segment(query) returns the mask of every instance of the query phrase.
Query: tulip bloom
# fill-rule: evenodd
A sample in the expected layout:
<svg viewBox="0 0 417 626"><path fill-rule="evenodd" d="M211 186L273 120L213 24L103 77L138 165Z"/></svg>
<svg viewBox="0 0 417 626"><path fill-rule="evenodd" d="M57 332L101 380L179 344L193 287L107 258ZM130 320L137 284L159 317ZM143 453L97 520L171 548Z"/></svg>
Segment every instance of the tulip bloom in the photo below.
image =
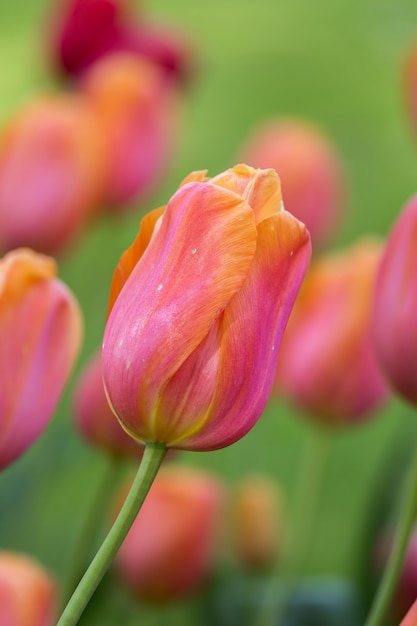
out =
<svg viewBox="0 0 417 626"><path fill-rule="evenodd" d="M400 625L401 626L417 626L417 600L416 600L402 621Z"/></svg>
<svg viewBox="0 0 417 626"><path fill-rule="evenodd" d="M134 594L145 601L159 603L177 599L192 593L206 581L213 570L219 545L223 502L224 498L223 487L217 478L200 470L174 466L161 469L141 509L117 555L115 563L121 579Z"/></svg>
<svg viewBox="0 0 417 626"><path fill-rule="evenodd" d="M53 259L22 249L7 254L0 262L0 468L4 468L23 453L41 434L51 419L80 347L82 332L81 312L74 297L64 284L56 278L56 268Z"/></svg>
<svg viewBox="0 0 417 626"><path fill-rule="evenodd" d="M157 64L167 74L181 81L189 77L192 59L190 46L183 34L172 29L151 24L141 16L136 23L133 15L129 15L127 2L123 0L70 0L59 5L59 11L50 27L52 34L51 56L53 62L59 71L69 75L79 75L97 61L109 54L120 52L134 53Z"/></svg>
<svg viewBox="0 0 417 626"><path fill-rule="evenodd" d="M267 477L254 475L246 477L239 482L234 495L231 530L236 554L243 566L249 570L256 571L268 569L275 564L283 534L282 523L282 495L277 483Z"/></svg>
<svg viewBox="0 0 417 626"><path fill-rule="evenodd" d="M102 351L104 383L111 404L126 431L141 442L160 442L174 448L194 450L213 450L229 445L245 435L260 417L271 391L282 334L309 262L311 251L309 235L305 227L282 207L279 180L274 170L256 170L241 164L211 179L205 178L205 172L195 172L186 179L165 208L155 210L144 218L137 239L121 258L114 276Z"/></svg>
<svg viewBox="0 0 417 626"><path fill-rule="evenodd" d="M96 63L85 75L82 82L82 88L101 124L102 134L106 142L107 165L104 198L110 208L120 208L150 192L167 168L171 152L178 112L176 99L172 86L154 63L125 54L114 54Z"/></svg>
<svg viewBox="0 0 417 626"><path fill-rule="evenodd" d="M373 332L375 347L382 368L393 389L412 404L417 405L417 325L416 321L417 301L417 278L415 270L417 262L417 194L409 202L401 213L388 238L378 272L373 318Z"/></svg>
<svg viewBox="0 0 417 626"><path fill-rule="evenodd" d="M305 121L293 119L285 119L268 122L255 129L242 148L241 158L254 167L273 168L280 174L285 208L307 225L311 236L314 249L328 242L334 235L340 225L345 186L343 168L340 155L321 129Z"/></svg>
<svg viewBox="0 0 417 626"><path fill-rule="evenodd" d="M25 108L5 126L0 142L0 248L4 251L23 246L48 254L57 253L82 232L96 209L102 190L104 174L103 146L100 129L91 110L84 99L78 96L64 96L35 101Z"/></svg>
<svg viewBox="0 0 417 626"><path fill-rule="evenodd" d="M3 551L0 555L0 625L5 626L52 626L56 623L58 598L56 582L35 560L27 556Z"/></svg>
<svg viewBox="0 0 417 626"><path fill-rule="evenodd" d="M312 416L328 424L348 423L358 421L381 404L388 392L374 352L371 335L373 297L377 267L383 249L377 241L365 239L358 242L348 250L323 256L311 266L290 320L280 354L276 381L277 389L287 395Z"/></svg>
<svg viewBox="0 0 417 626"><path fill-rule="evenodd" d="M107 452L117 457L133 458L137 460L142 457L144 448L133 439L123 430L108 404L104 389L102 378L101 353L97 353L87 364L80 376L76 387L74 409L76 426L84 439L94 446Z"/></svg>

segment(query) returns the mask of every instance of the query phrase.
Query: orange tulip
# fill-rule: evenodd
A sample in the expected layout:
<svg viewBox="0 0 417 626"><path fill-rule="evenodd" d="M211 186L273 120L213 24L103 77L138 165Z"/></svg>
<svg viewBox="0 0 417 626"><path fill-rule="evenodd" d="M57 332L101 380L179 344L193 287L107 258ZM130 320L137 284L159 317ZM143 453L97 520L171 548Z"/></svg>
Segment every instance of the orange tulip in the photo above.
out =
<svg viewBox="0 0 417 626"><path fill-rule="evenodd" d="M345 189L344 172L341 158L335 147L322 130L309 122L295 119L277 119L262 124L254 130L242 148L240 158L254 167L273 168L279 173L281 179L283 198L286 209L306 224L312 238L314 250L330 240L340 226Z"/></svg>
<svg viewBox="0 0 417 626"><path fill-rule="evenodd" d="M0 141L0 248L4 251L24 246L49 254L58 252L78 237L89 221L97 206L102 190L104 173L103 146L99 127L87 102L82 97L66 95L47 98L33 102L26 107L5 126Z"/></svg>
<svg viewBox="0 0 417 626"><path fill-rule="evenodd" d="M177 466L165 466L159 473L141 509L116 557L116 566L121 579L134 594L147 601L159 603L177 599L193 593L208 579L213 570L220 541L220 533L224 495L222 485L216 477L200 470Z"/></svg>
<svg viewBox="0 0 417 626"><path fill-rule="evenodd" d="M0 555L0 625L5 626L52 626L56 623L57 613L57 585L53 579L35 560L27 556L3 551Z"/></svg>
<svg viewBox="0 0 417 626"><path fill-rule="evenodd" d="M123 255L115 272L110 299L110 310L103 342L103 376L107 394L115 412L127 432L140 441L156 441L177 449L210 450L229 445L245 435L260 417L271 391L280 343L289 314L308 265L311 251L309 235L304 226L282 208L279 181L274 170L257 170L241 165L211 179L206 178L204 172L193 173L184 182L165 208L154 211L144 218L136 241Z"/></svg>
<svg viewBox="0 0 417 626"><path fill-rule="evenodd" d="M51 419L80 347L82 334L82 322L81 313L75 298L63 283L56 278L56 268L53 259L36 254L29 250L21 249L9 253L0 262L0 468L5 467L23 453L41 434Z"/></svg>
<svg viewBox="0 0 417 626"><path fill-rule="evenodd" d="M382 248L381 243L365 238L343 252L328 254L319 259L311 266L290 320L282 346L277 369L277 389L286 394L307 412L321 421L331 424L354 422L360 420L382 403L387 394L387 387L382 375L374 352L371 334L373 296L375 287L377 267L381 256Z"/></svg>

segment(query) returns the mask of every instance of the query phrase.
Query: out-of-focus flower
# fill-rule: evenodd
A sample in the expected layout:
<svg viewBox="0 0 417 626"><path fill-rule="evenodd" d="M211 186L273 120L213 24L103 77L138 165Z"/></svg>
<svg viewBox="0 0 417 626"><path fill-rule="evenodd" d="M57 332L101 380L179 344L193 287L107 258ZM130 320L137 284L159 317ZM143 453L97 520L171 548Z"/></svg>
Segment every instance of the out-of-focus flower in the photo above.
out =
<svg viewBox="0 0 417 626"><path fill-rule="evenodd" d="M264 123L255 129L242 148L240 158L254 167L273 168L280 174L283 197L286 209L307 225L311 235L314 250L326 243L332 238L340 225L345 192L345 184L342 160L335 147L321 129L306 121L294 119L278 119Z"/></svg>
<svg viewBox="0 0 417 626"><path fill-rule="evenodd" d="M0 248L4 251L24 246L49 254L58 252L77 237L90 219L102 193L103 181L105 175L101 131L89 106L82 97L66 95L37 100L31 103L5 125L0 140Z"/></svg>
<svg viewBox="0 0 417 626"><path fill-rule="evenodd" d="M417 42L414 42L409 51L405 63L405 94L406 104L411 122L416 132L417 132Z"/></svg>
<svg viewBox="0 0 417 626"><path fill-rule="evenodd" d="M232 541L236 555L243 566L248 569L254 571L265 570L273 567L276 561L283 536L283 527L282 494L276 482L266 476L260 475L251 475L243 478L238 484L234 495L233 504L231 530Z"/></svg>
<svg viewBox="0 0 417 626"><path fill-rule="evenodd" d="M416 600L402 621L400 625L401 626L417 626L417 600Z"/></svg>
<svg viewBox="0 0 417 626"><path fill-rule="evenodd" d="M91 104L100 123L106 143L107 168L104 198L111 208L118 210L149 193L165 172L170 159L179 113L178 102L172 86L157 66L149 61L126 54L117 54L106 57L95 64L83 77L82 88Z"/></svg>
<svg viewBox="0 0 417 626"><path fill-rule="evenodd" d="M55 260L25 249L9 252L0 262L0 468L4 468L23 453L42 433L52 416L79 350L82 336L82 321L80 309L72 293L56 276Z"/></svg>
<svg viewBox="0 0 417 626"><path fill-rule="evenodd" d="M32 558L26 555L3 551L0 554L0 625L5 626L53 626L57 618L58 591L56 582L49 573L45 571L43 567Z"/></svg>
<svg viewBox="0 0 417 626"><path fill-rule="evenodd" d="M277 375L277 389L287 395L310 415L327 424L352 423L361 420L383 402L387 394L387 388L374 352L371 334L372 307L378 262L381 257L382 243L369 239L362 239L345 251L324 255L311 266L290 319L279 357Z"/></svg>
<svg viewBox="0 0 417 626"><path fill-rule="evenodd" d="M71 75L78 75L90 67L93 63L107 55L117 52L131 52L144 57L157 64L168 75L182 82L188 79L193 69L194 53L185 34L170 27L165 27L151 23L141 15L137 21L130 10L129 3L124 0L70 0L57 6L59 11L49 26L52 37L50 53L54 64L60 72Z"/></svg>
<svg viewBox="0 0 417 626"><path fill-rule="evenodd" d="M414 196L405 207L395 224L388 238L378 272L373 317L373 334L376 351L382 368L389 382L398 393L413 404L417 405L417 323L416 319L417 303L417 196Z"/></svg>
<svg viewBox="0 0 417 626"><path fill-rule="evenodd" d="M221 538L222 516L224 495L223 486L214 475L195 469L177 466L165 466L159 473L140 511L116 557L116 566L121 579L134 594L147 601L159 603L177 599L193 593L208 579L213 570Z"/></svg>
<svg viewBox="0 0 417 626"><path fill-rule="evenodd" d="M75 392L74 412L76 425L79 431L86 440L94 446L117 457L124 457L138 459L142 458L144 448L124 431L109 406L105 393L102 378L101 353L99 352L92 357L80 375Z"/></svg>
<svg viewBox="0 0 417 626"><path fill-rule="evenodd" d="M103 342L103 376L109 399L124 428L139 441L158 441L174 448L194 450L212 450L229 445L245 435L260 417L271 391L282 334L308 265L311 251L309 234L305 227L282 207L279 180L274 170L258 170L240 165L208 180L203 172L195 172L186 179L164 209L155 210L144 218L137 239L121 258L115 272L110 299L110 311Z"/></svg>

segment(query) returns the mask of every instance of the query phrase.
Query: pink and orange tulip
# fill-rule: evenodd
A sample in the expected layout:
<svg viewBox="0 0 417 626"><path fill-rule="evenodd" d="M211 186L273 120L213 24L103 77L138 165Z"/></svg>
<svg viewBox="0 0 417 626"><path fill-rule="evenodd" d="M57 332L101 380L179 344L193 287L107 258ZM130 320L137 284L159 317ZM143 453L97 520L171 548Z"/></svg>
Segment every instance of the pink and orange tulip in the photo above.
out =
<svg viewBox="0 0 417 626"><path fill-rule="evenodd" d="M242 148L241 157L244 161L255 167L274 168L280 175L283 197L286 209L307 225L311 236L314 250L328 242L335 234L341 225L345 192L344 170L341 157L336 148L322 130L308 121L291 119L274 120L264 123L254 130Z"/></svg>
<svg viewBox="0 0 417 626"><path fill-rule="evenodd" d="M378 272L373 318L373 334L376 351L382 368L393 389L412 404L417 405L417 325L416 321L417 299L417 277L416 273L417 255L417 196L414 196L407 204L397 220L388 238Z"/></svg>
<svg viewBox="0 0 417 626"><path fill-rule="evenodd" d="M50 574L32 558L25 555L2 551L0 555L0 625L5 626L53 626L56 622L57 616L58 594L57 584Z"/></svg>
<svg viewBox="0 0 417 626"><path fill-rule="evenodd" d="M176 95L170 83L155 64L128 54L114 54L103 59L95 64L83 77L82 88L101 124L102 134L106 142L105 152L107 157L106 180L103 193L105 203L111 208L118 210L149 193L165 172L170 159L175 133L175 123L179 121Z"/></svg>
<svg viewBox="0 0 417 626"><path fill-rule="evenodd" d="M47 254L57 253L78 237L89 221L96 208L102 193L104 174L103 146L100 128L97 124L92 110L83 97L66 95L51 97L32 102L6 124L0 139L0 249L5 251L19 247L28 247Z"/></svg>
<svg viewBox="0 0 417 626"><path fill-rule="evenodd" d="M214 568L221 538L222 514L224 495L222 483L213 475L199 470L179 466L163 467L159 473L143 506L118 553L115 562L120 578L132 593L147 602L162 603L188 596L200 588L208 579Z"/></svg>
<svg viewBox="0 0 417 626"><path fill-rule="evenodd" d="M387 395L387 386L381 373L372 342L372 308L377 269L383 246L375 240L363 239L345 251L325 255L312 264L289 322L279 358L276 384L278 391L282 392L314 418L327 424L341 424L359 421L381 404Z"/></svg>
<svg viewBox="0 0 417 626"><path fill-rule="evenodd" d="M22 454L40 435L50 421L79 350L82 336L82 322L81 313L75 298L65 285L56 278L56 268L53 259L36 254L29 250L22 249L8 253L0 262L0 468L4 468Z"/></svg>
<svg viewBox="0 0 417 626"><path fill-rule="evenodd" d="M278 176L273 170L256 170L244 165L239 165L211 179L202 172L195 172L188 176L165 208L155 210L144 217L137 239L121 258L114 276L102 351L104 384L110 401L125 430L138 440L161 442L172 448L194 450L213 450L232 444L247 433L255 424L264 409L272 387L280 344L287 320L308 266L311 251L309 234L304 225L283 209Z"/></svg>
<svg viewBox="0 0 417 626"><path fill-rule="evenodd" d="M76 386L74 406L75 423L79 432L88 443L114 456L132 458L137 460L142 457L144 448L124 431L109 406L105 393L102 378L101 353L99 352L92 357L81 373Z"/></svg>

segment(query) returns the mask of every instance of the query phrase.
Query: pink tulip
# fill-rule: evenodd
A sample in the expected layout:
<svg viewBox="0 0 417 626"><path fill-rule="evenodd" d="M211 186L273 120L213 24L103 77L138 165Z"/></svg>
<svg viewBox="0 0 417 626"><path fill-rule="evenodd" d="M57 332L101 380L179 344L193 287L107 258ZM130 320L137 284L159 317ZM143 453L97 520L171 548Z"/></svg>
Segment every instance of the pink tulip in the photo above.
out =
<svg viewBox="0 0 417 626"><path fill-rule="evenodd" d="M387 389L374 352L371 338L372 306L377 267L382 252L380 243L365 238L343 252L328 254L319 259L311 266L290 320L283 343L279 359L276 384L279 390L290 397L295 403L317 419L329 424L350 423L361 420L380 405L386 397Z"/></svg>
<svg viewBox="0 0 417 626"><path fill-rule="evenodd" d="M82 332L82 322L81 313L74 297L64 284L55 277L56 269L53 259L36 254L29 250L21 249L7 254L0 262L0 468L4 468L23 453L41 434L51 419L80 347Z"/></svg>
<svg viewBox="0 0 417 626"><path fill-rule="evenodd" d="M417 600L416 600L402 621L400 625L401 626L417 626Z"/></svg>
<svg viewBox="0 0 417 626"><path fill-rule="evenodd" d="M116 567L122 581L134 594L145 601L158 603L171 601L192 594L205 583L213 571L220 541L220 534L223 498L223 487L216 477L202 471L189 468L172 466L165 467L160 471L142 508L119 551L116 557Z"/></svg>
<svg viewBox="0 0 417 626"><path fill-rule="evenodd" d="M311 252L309 235L304 226L282 208L279 180L274 170L262 171L240 165L208 180L203 172L195 172L186 179L164 209L157 210L145 216L136 240L121 258L115 273L110 300L110 311L103 342L103 374L108 396L115 412L126 430L139 441L158 441L174 448L194 450L211 450L229 445L245 435L254 425L262 413L271 391L282 334L309 262Z"/></svg>
<svg viewBox="0 0 417 626"><path fill-rule="evenodd" d="M104 175L103 146L100 129L86 101L80 97L66 95L32 102L7 124L0 140L0 249L8 250L23 246L49 254L58 252L79 236L88 223L101 195Z"/></svg>
<svg viewBox="0 0 417 626"><path fill-rule="evenodd" d="M142 457L144 448L128 435L122 428L109 406L105 393L102 378L101 353L96 353L81 373L76 389L74 410L75 414L75 422L78 430L88 443L117 457L126 457L138 460Z"/></svg>
<svg viewBox="0 0 417 626"><path fill-rule="evenodd" d="M190 44L184 34L174 29L150 23L141 14L136 21L129 2L125 0L70 0L60 3L57 14L50 26L52 36L51 49L52 61L59 71L69 75L78 75L86 70L95 62L110 54L124 52L133 53L157 64L166 74L182 81L187 80L191 74L193 53Z"/></svg>
<svg viewBox="0 0 417 626"><path fill-rule="evenodd" d="M90 102L101 125L103 136L106 141L107 171L104 197L110 208L118 210L149 193L165 172L170 159L178 111L176 97L171 85L154 63L125 54L114 54L96 63L85 75L82 84L83 90Z"/></svg>
<svg viewBox="0 0 417 626"><path fill-rule="evenodd" d="M2 551L0 555L0 625L5 626L52 626L56 623L58 598L56 581L33 559L25 555Z"/></svg>
<svg viewBox="0 0 417 626"><path fill-rule="evenodd" d="M374 340L376 351L383 370L393 389L413 404L417 404L417 325L416 321L417 301L417 194L409 202L401 213L388 238L378 272L373 318Z"/></svg>
<svg viewBox="0 0 417 626"><path fill-rule="evenodd" d="M340 225L344 198L345 186L343 167L340 155L321 129L306 121L294 119L282 119L261 124L249 137L241 152L241 158L254 167L273 168L280 174L284 204L287 210L305 223L311 234L314 250L330 240L335 234Z"/></svg>

